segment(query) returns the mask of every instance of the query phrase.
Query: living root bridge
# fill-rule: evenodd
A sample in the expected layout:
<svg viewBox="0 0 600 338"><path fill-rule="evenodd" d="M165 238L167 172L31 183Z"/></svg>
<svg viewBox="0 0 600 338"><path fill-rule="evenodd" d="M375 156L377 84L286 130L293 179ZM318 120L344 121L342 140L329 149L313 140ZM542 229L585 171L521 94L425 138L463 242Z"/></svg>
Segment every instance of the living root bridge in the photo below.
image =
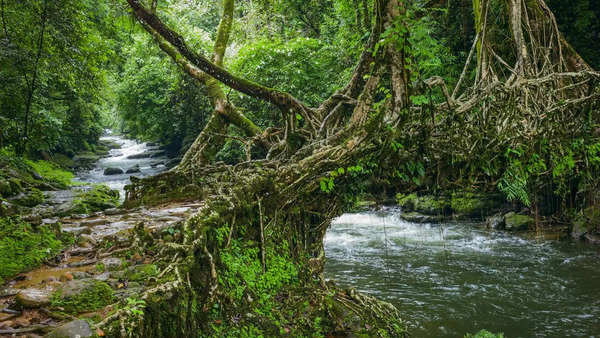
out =
<svg viewBox="0 0 600 338"><path fill-rule="evenodd" d="M280 317L278 321L297 334L307 334L317 329L297 318L323 318L319 326L323 333L349 334L353 332L374 335L381 329L393 336L402 336L406 330L397 310L391 305L349 290L345 291L323 281L322 275L324 263L323 237L332 219L343 212L343 201L338 195L322 193L318 180L324 173L354 164L357 160L374 151L376 145L364 137L334 146L325 146L302 160L276 161L254 161L232 166L225 165L205 167L193 176L174 171L143 180L135 180L127 189L127 205L162 203L177 198L199 199L204 204L200 212L189 219L179 229L183 235L180 240L162 244L150 249L158 250L162 271L157 285L148 289L141 298L147 303L142 315L132 316L126 308L99 326L121 335L142 336L165 336L188 335L199 330L208 334L218 334L211 325L217 321L232 326L227 330L233 330L253 322L266 336L280 334L273 320L263 316L254 319L256 308L263 312L259 299L264 296L252 288L253 280L267 278L274 287L260 290L277 300L272 306ZM251 259L244 264L257 267L251 272L240 266L232 272L231 260L250 255ZM241 278L242 296L236 293L237 278ZM276 282L282 277L286 282Z"/></svg>

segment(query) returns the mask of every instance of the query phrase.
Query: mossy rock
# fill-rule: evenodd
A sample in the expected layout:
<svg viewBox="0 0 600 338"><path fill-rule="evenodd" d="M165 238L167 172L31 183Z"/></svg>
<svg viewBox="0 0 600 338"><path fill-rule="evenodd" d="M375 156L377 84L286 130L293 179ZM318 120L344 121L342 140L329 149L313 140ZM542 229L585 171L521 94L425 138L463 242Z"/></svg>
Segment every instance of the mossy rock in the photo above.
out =
<svg viewBox="0 0 600 338"><path fill-rule="evenodd" d="M521 215L511 212L504 216L505 229L511 231L526 231L531 227L535 225L535 221L532 217L525 215Z"/></svg>
<svg viewBox="0 0 600 338"><path fill-rule="evenodd" d="M88 213L105 210L117 207L119 203L119 191L111 189L107 186L103 185L98 185L87 191L80 193L76 199L74 199L72 208L66 212L67 214L72 213Z"/></svg>
<svg viewBox="0 0 600 338"><path fill-rule="evenodd" d="M502 204L494 195L467 193L456 193L452 195L451 202L451 207L454 214L472 217L485 217L493 214L501 208Z"/></svg>
<svg viewBox="0 0 600 338"><path fill-rule="evenodd" d="M20 204L18 205L29 207L33 207L42 203L46 200L44 195L39 189L35 188L31 188L26 194L25 192L25 196L15 199L15 203Z"/></svg>
<svg viewBox="0 0 600 338"><path fill-rule="evenodd" d="M414 211L426 215L447 215L451 214L451 210L450 203L447 198L443 197L429 196L417 196L415 193L407 195L401 194L397 194L396 197L398 204L403 210L409 212Z"/></svg>
<svg viewBox="0 0 600 338"><path fill-rule="evenodd" d="M51 307L56 308L62 308L65 312L72 313L78 313L94 311L104 307L114 302L114 294L113 290L107 283L89 279L75 280L70 281L62 288L52 295L51 303Z"/></svg>

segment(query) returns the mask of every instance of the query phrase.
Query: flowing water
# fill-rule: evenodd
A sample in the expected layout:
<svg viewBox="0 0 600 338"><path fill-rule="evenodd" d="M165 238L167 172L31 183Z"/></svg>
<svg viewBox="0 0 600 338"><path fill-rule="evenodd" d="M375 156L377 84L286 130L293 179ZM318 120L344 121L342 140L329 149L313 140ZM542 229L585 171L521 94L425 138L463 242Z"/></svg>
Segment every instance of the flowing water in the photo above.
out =
<svg viewBox="0 0 600 338"><path fill-rule="evenodd" d="M343 215L334 221L325 238L326 263L325 274L342 286L349 286L389 301L398 307L410 326L413 337L462 337L466 332L474 333L484 328L493 332L502 332L508 337L600 337L600 248L573 241L545 241L525 239L509 233L483 229L474 224L450 223L436 225L411 223L400 219L398 210Z"/></svg>
<svg viewBox="0 0 600 338"><path fill-rule="evenodd" d="M119 190L122 201L124 198L124 186L130 183L130 176L145 177L155 175L167 169L164 164L167 160L166 156L161 156L142 158L135 158L133 159L127 158L133 155L137 155L147 153L154 153L160 156L158 147L150 146L146 143L140 143L134 140L124 138L120 136L107 135L100 139L117 142L122 148L110 150L109 155L99 160L93 169L88 171L84 171L77 174L76 180L79 181L97 184L104 184L113 189ZM104 170L108 168L120 168L125 172L136 165L140 167L140 172L131 174L108 175L104 175Z"/></svg>

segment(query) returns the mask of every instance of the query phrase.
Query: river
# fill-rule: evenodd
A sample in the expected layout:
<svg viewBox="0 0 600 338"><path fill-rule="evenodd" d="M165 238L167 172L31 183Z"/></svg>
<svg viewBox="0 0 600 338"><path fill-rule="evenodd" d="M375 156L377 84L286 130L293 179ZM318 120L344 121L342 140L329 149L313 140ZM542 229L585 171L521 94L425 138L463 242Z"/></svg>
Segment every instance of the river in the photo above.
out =
<svg viewBox="0 0 600 338"><path fill-rule="evenodd" d="M474 224L461 223L429 224L418 224L407 222L398 217L400 210L389 209L381 212L346 214L334 220L325 238L326 265L325 270L326 277L334 279L338 285L352 287L364 292L375 295L396 305L408 322L414 337L458 337L484 329L494 332L502 332L508 337L600 337L600 248L576 241L555 241L528 239L505 232L488 230Z"/></svg>
<svg viewBox="0 0 600 338"><path fill-rule="evenodd" d="M100 159L92 170L81 171L76 174L75 181L97 184L104 184L120 192L121 200L124 200L124 186L130 183L130 177L135 176L140 178L155 175L166 170L165 164L168 160L160 151L158 146L151 146L147 143L143 143L116 135L109 135L101 137L101 139L118 143L121 147L117 149L111 149L108 156ZM125 171L135 166L139 166L140 172L128 174L125 173L116 175L103 175L106 168L119 168ZM128 158L139 154L155 154L160 156L140 158Z"/></svg>
<svg viewBox="0 0 600 338"><path fill-rule="evenodd" d="M389 301L398 307L408 322L414 337L461 337L468 332L474 333L484 328L494 332L502 332L508 337L600 337L600 248L574 241L543 241L527 239L505 232L488 230L474 224L464 223L448 223L436 225L410 223L399 218L399 209L388 209L381 212L346 214L334 220L325 238L326 263L325 274L342 286L349 286ZM154 175L166 170L164 156L131 159L127 157L144 153L153 153L159 155L157 147L118 136L109 135L102 138L120 144L122 148L111 150L108 156L100 160L93 169L79 172L75 180L90 183L101 183L119 191L124 199L123 187L129 183L130 176L144 177ZM126 170L139 164L140 173L104 176L104 169L116 167Z"/></svg>

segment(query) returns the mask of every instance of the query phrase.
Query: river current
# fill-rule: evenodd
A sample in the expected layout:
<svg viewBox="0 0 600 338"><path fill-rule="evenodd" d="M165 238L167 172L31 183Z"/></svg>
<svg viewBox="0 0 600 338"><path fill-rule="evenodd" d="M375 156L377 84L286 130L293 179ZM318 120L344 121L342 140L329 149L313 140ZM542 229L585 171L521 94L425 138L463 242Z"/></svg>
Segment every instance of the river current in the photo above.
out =
<svg viewBox="0 0 600 338"><path fill-rule="evenodd" d="M474 333L483 328L493 332L502 332L508 337L600 337L600 248L580 242L526 239L506 232L488 230L474 224L463 223L417 224L404 221L399 216L400 210L390 209L379 212L371 212L343 215L334 221L325 238L326 265L325 274L341 286L353 287L361 291L375 295L396 305L408 323L413 337L463 337L465 333Z"/></svg>

